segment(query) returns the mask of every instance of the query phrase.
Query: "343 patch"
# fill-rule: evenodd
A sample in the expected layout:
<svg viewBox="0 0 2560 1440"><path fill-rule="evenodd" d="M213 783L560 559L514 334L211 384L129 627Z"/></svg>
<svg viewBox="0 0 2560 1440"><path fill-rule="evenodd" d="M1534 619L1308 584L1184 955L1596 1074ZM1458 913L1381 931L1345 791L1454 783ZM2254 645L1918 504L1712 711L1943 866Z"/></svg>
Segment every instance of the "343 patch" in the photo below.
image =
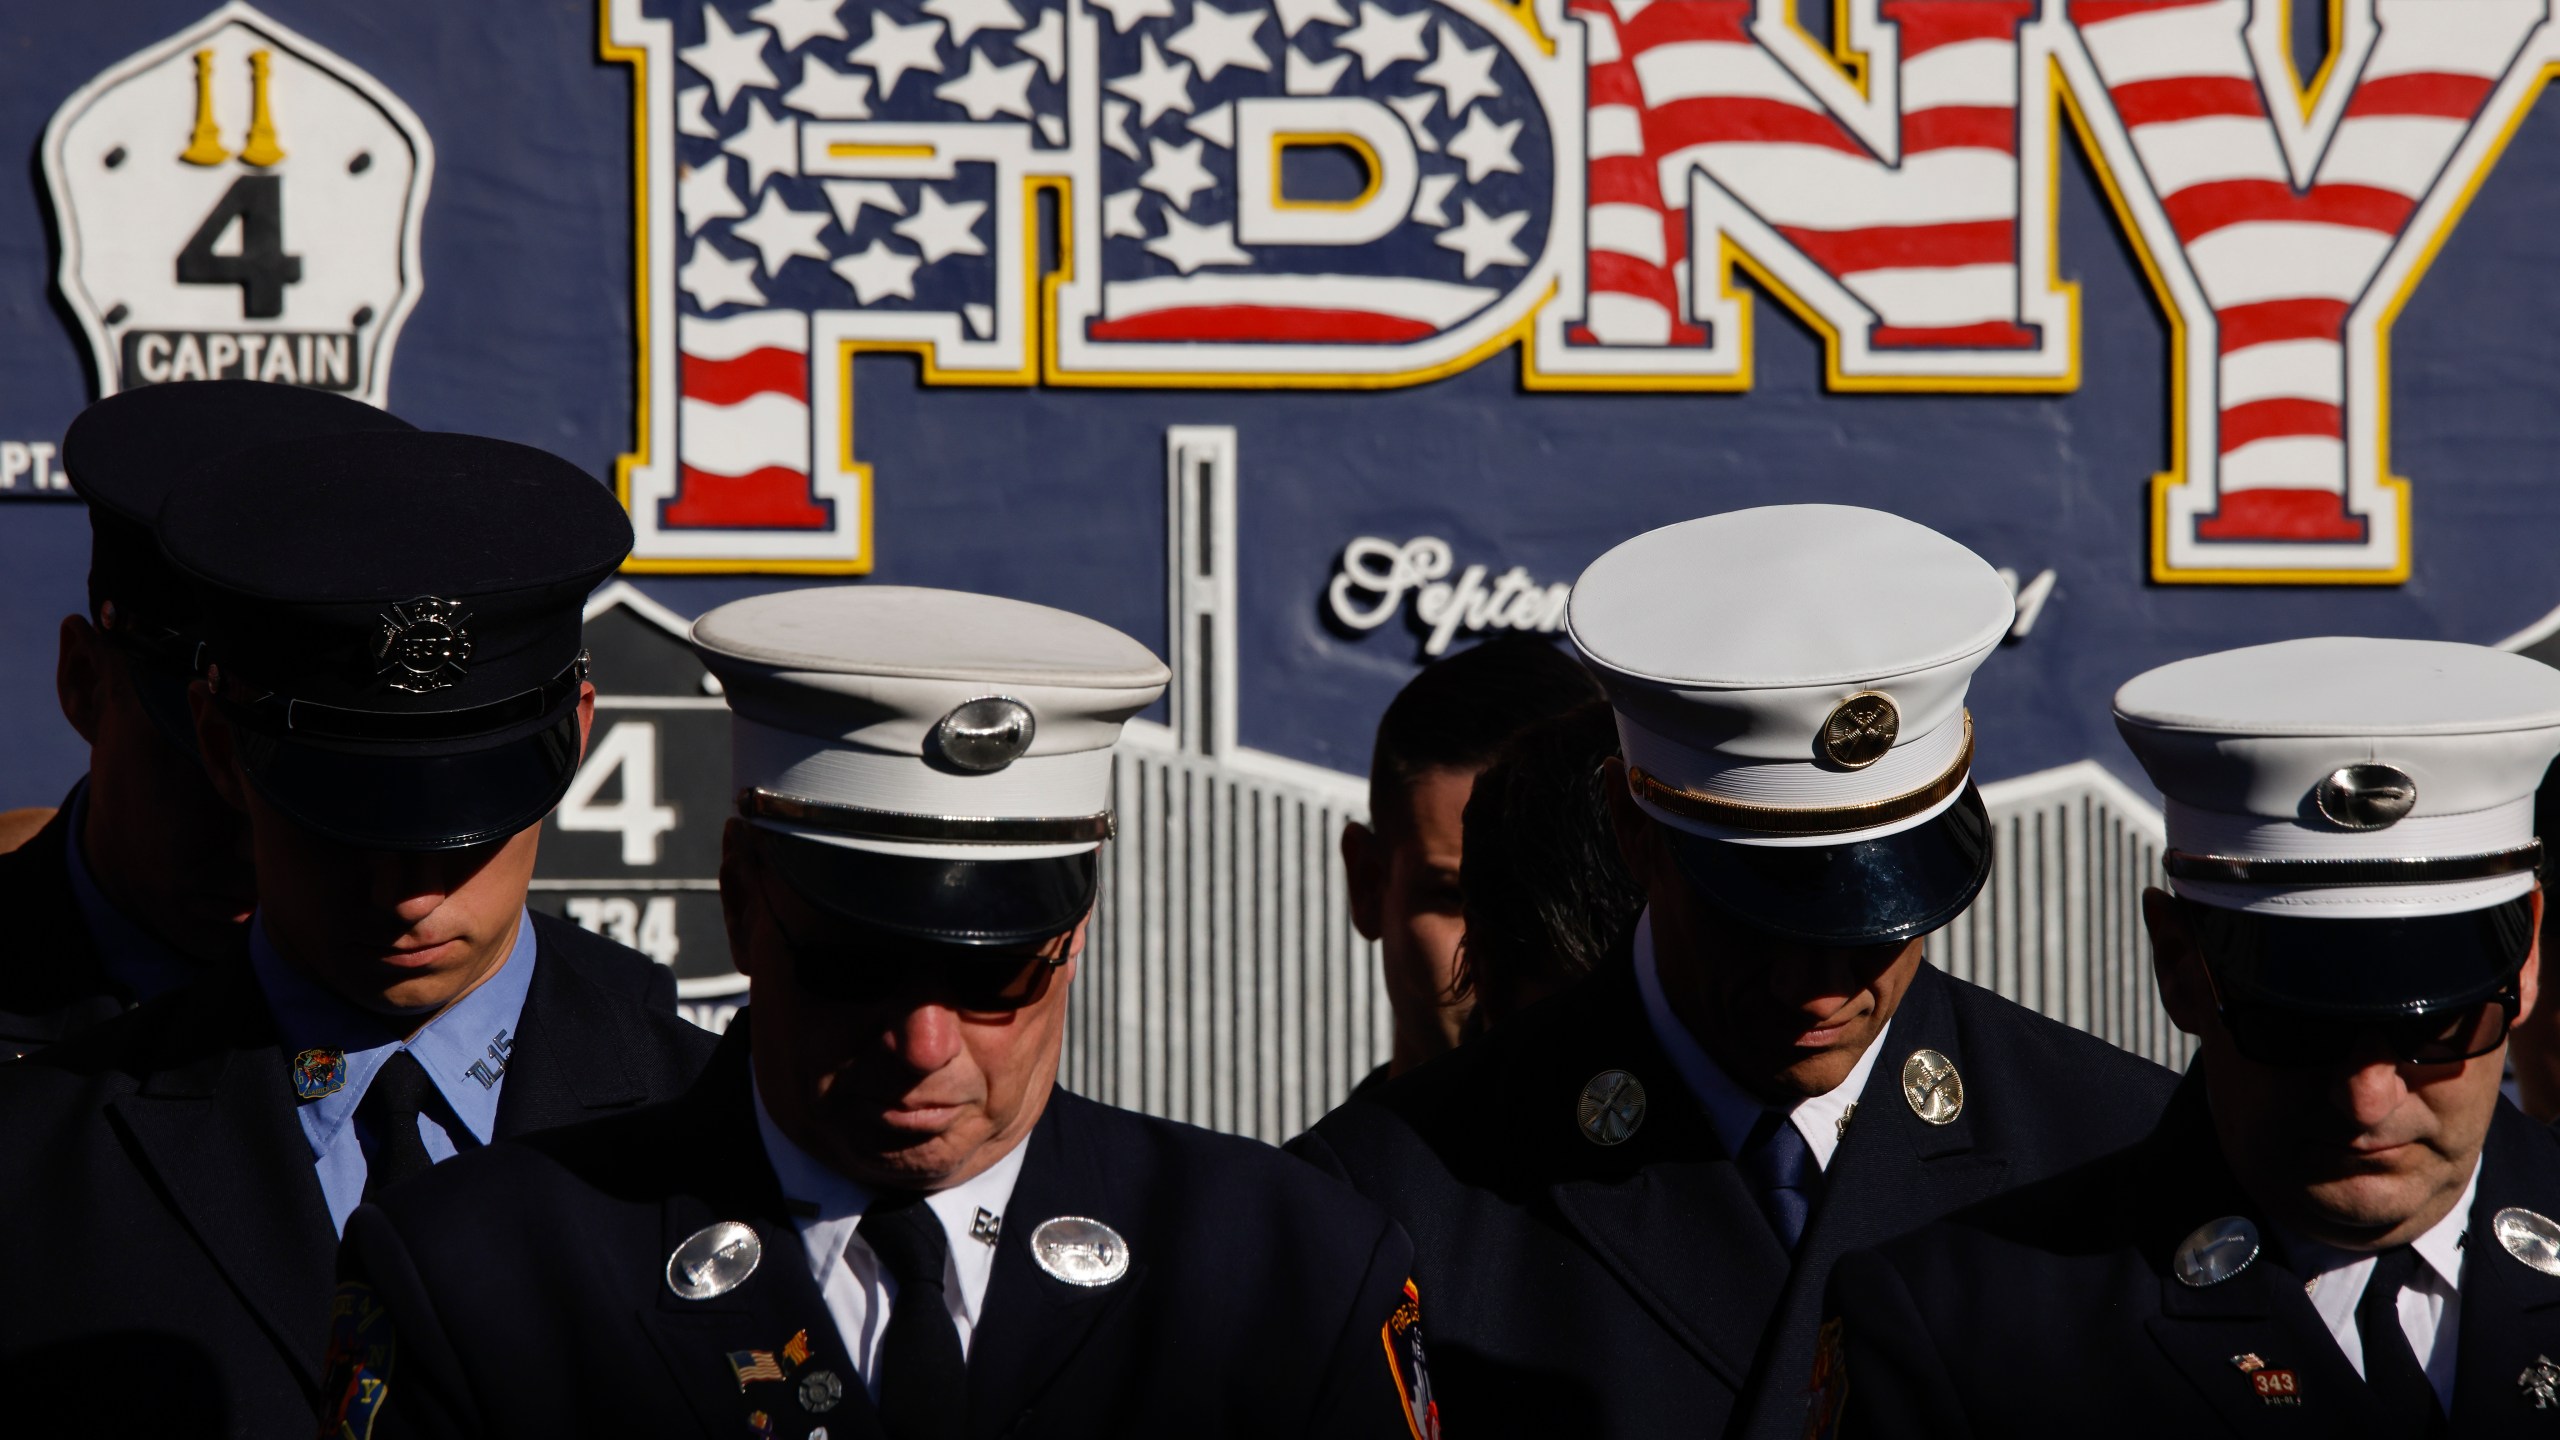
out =
<svg viewBox="0 0 2560 1440"><path fill-rule="evenodd" d="M1843 1321L1837 1317L1825 1321L1818 1334L1817 1348L1807 1387L1808 1398L1804 1440L1833 1440L1839 1430L1838 1424L1848 1390Z"/></svg>
<svg viewBox="0 0 2560 1440"><path fill-rule="evenodd" d="M1381 1337L1413 1440L1441 1440L1436 1404L1426 1366L1418 1293L1410 1278L1405 1282L1403 1299L1382 1329Z"/></svg>
<svg viewBox="0 0 2560 1440"><path fill-rule="evenodd" d="M330 1339L324 1363L322 1394L330 1420L325 1434L333 1440L368 1440L388 1393L396 1349L392 1320L369 1285L351 1281L340 1284L333 1300Z"/></svg>

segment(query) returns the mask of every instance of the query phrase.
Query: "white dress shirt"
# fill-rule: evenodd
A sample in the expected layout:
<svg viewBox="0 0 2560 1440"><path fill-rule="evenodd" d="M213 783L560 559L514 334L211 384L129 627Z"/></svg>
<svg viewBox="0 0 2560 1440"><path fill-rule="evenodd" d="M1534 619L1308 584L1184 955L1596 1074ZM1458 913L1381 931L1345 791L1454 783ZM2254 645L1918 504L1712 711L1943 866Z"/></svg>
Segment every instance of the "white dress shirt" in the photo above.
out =
<svg viewBox="0 0 2560 1440"><path fill-rule="evenodd" d="M2460 1282L2466 1232L2480 1174L2476 1160L2471 1180L2454 1207L2437 1224L2410 1243L2424 1263L2398 1297L2399 1319L2445 1414L2450 1415L2458 1349ZM2351 1365L2363 1376L2366 1366L2355 1314L2376 1264L2375 1255L2341 1250L2287 1235L2281 1237L2289 1265L2307 1277L2306 1293Z"/></svg>
<svg viewBox="0 0 2560 1440"><path fill-rule="evenodd" d="M1703 1110L1728 1155L1739 1157L1746 1140L1768 1106L1737 1083L1711 1058L1670 1006L1659 976L1648 907L1634 933L1633 954L1636 976L1649 1026L1663 1051ZM1841 1084L1825 1094L1799 1100L1790 1111L1790 1121L1804 1138L1819 1168L1826 1169L1844 1133L1844 1120L1854 1108L1890 1032L1888 1020Z"/></svg>
<svg viewBox="0 0 2560 1440"><path fill-rule="evenodd" d="M764 1146L803 1242L806 1258L831 1317L874 1401L879 1397L879 1349L898 1287L857 1228L875 1193L807 1154L777 1128L757 1091L757 1119ZM963 1184L927 1196L924 1202L941 1223L948 1242L943 1296L965 1358L982 1311L993 1270L1000 1228L1023 1164L1026 1145L1019 1143L987 1170Z"/></svg>

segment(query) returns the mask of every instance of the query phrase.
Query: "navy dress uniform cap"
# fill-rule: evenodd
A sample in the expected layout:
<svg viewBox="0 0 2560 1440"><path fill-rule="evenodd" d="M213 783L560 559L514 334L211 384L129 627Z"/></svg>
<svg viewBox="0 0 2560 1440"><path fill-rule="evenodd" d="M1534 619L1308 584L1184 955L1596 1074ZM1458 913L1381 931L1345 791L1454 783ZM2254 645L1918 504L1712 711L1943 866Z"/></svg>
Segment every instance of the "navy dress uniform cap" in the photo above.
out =
<svg viewBox="0 0 2560 1440"><path fill-rule="evenodd" d="M2535 792L2560 749L2560 672L2520 655L2452 642L2317 636L2193 657L2148 671L2120 688L2113 707L2120 732L2163 796L2168 839L2162 867L2226 993L2306 1012L2355 1017L2421 1013L2477 1003L2509 985L2532 944L2529 904L2543 850L2535 835Z"/></svg>
<svg viewBox="0 0 2560 1440"><path fill-rule="evenodd" d="M207 651L250 778L265 799L301 824L346 843L384 849L453 849L494 842L533 824L557 802L575 772L584 599L629 551L631 528L611 493L580 469L539 449L476 436L411 431L317 436L219 456L163 505L157 531L165 555L204 595Z"/></svg>
<svg viewBox="0 0 2560 1440"><path fill-rule="evenodd" d="M1827 947L1904 941L1944 925L1973 900L1990 873L1989 819L1971 782L1972 728L1963 704L1970 677L2013 623L2014 600L2000 575L1965 546L1903 517L1857 507L1795 504L1729 512L1658 529L1615 546L1583 572L1569 606L1569 632L1616 709L1632 795L1662 828L1692 889L1747 924L1786 938Z"/></svg>
<svg viewBox="0 0 2560 1440"><path fill-rule="evenodd" d="M412 428L383 410L343 396L299 387L234 379L144 386L100 399L77 415L64 436L62 465L70 485L87 506L93 535L87 584L89 611L121 649L145 662L135 673L136 691L160 731L182 750L192 754L195 740L185 694L200 636L198 596L163 556L152 529L167 495L208 460L244 447L312 435Z"/></svg>
<svg viewBox="0 0 2560 1440"><path fill-rule="evenodd" d="M915 587L856 585L783 591L725 604L697 619L692 639L731 704L733 777L741 815L772 839L768 851L794 891L856 925L907 939L962 946L1010 946L1043 940L1072 928L1093 903L1100 843L1111 833L1112 752L1127 719L1160 696L1170 673L1147 647L1107 625L1067 611L1000 597Z"/></svg>

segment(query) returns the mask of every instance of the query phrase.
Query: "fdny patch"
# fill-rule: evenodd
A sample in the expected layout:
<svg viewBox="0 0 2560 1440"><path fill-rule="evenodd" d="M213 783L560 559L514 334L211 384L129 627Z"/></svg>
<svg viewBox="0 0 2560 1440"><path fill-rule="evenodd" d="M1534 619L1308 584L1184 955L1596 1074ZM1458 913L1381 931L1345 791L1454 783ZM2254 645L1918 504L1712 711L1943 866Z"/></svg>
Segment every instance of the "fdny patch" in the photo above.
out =
<svg viewBox="0 0 2560 1440"><path fill-rule="evenodd" d="M1804 1440L1831 1440L1838 1435L1838 1424L1848 1391L1843 1322L1837 1317L1824 1322L1818 1334L1816 1353L1807 1387L1808 1399Z"/></svg>
<svg viewBox="0 0 2560 1440"><path fill-rule="evenodd" d="M396 1350L392 1321L369 1285L347 1281L338 1287L332 1304L331 1333L324 1363L323 1395L329 1420L325 1435L331 1440L368 1440L388 1394Z"/></svg>
<svg viewBox="0 0 2560 1440"><path fill-rule="evenodd" d="M1381 1338L1413 1440L1441 1440L1436 1404L1426 1366L1417 1288L1409 1278L1405 1283L1403 1299L1382 1329Z"/></svg>

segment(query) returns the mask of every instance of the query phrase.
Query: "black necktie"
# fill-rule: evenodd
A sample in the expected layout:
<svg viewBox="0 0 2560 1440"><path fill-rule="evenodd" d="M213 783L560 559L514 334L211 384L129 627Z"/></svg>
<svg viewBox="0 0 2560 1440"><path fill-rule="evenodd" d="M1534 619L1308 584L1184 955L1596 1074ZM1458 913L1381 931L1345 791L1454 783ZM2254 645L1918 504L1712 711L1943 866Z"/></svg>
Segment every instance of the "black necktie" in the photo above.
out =
<svg viewBox="0 0 2560 1440"><path fill-rule="evenodd" d="M1809 1146L1784 1111L1766 1110L1746 1141L1739 1163L1782 1246L1791 1254L1797 1249L1809 1217L1813 1190L1821 1175Z"/></svg>
<svg viewBox="0 0 2560 1440"><path fill-rule="evenodd" d="M372 1078L358 1106L358 1117L365 1121L374 1143L367 1157L368 1166L363 1198L371 1201L388 1188L429 1169L433 1163L426 1150L418 1126L419 1117L435 1092L433 1084L424 1068L407 1049L395 1050Z"/></svg>
<svg viewBox="0 0 2560 1440"><path fill-rule="evenodd" d="M2397 1297L2416 1275L2421 1258L2411 1247L2404 1245L2382 1251L2355 1310L2355 1320L2363 1352L2365 1379L2384 1424L2383 1433L2415 1437L2442 1434L2445 1422L2435 1393L2401 1323Z"/></svg>
<svg viewBox="0 0 2560 1440"><path fill-rule="evenodd" d="M919 1195L908 1194L874 1204L859 1221L858 1232L896 1282L897 1289L879 1349L878 1406L884 1428L893 1440L959 1440L964 1433L966 1364L955 1326L946 1304L944 1278L949 1242L938 1218Z"/></svg>

